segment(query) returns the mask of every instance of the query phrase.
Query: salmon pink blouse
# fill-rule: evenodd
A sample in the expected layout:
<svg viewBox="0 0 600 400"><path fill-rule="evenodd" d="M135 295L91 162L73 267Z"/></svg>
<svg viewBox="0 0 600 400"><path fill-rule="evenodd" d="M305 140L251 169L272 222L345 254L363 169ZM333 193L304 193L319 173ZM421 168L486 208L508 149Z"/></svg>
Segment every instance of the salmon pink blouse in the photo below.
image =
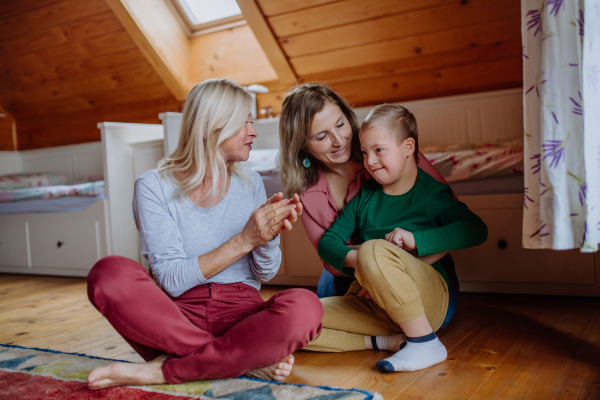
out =
<svg viewBox="0 0 600 400"><path fill-rule="evenodd" d="M319 180L299 196L303 205L303 211L300 218L306 233L316 251L320 240L325 231L332 225L338 215L334 199L327 180L320 166L319 167ZM355 164L356 177L349 185L348 192L346 199L346 204L358 193L365 181L372 178L363 165ZM418 154L419 161L417 166L440 182L447 183L441 174L432 165L420 151ZM321 260L325 269L335 276L343 276L339 271L327 264ZM351 237L346 244L359 244L356 237Z"/></svg>

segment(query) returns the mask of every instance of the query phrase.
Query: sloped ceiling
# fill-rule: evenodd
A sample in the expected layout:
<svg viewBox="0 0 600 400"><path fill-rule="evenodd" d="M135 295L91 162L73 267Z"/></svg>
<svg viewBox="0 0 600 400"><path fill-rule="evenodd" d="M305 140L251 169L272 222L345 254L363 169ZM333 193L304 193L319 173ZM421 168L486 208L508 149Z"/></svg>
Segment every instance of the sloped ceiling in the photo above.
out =
<svg viewBox="0 0 600 400"><path fill-rule="evenodd" d="M17 121L18 145L20 150L99 140L99 132L95 125L101 121L158 122L157 114L162 111L177 110L181 105L170 92L119 22L104 0L74 0L60 1L38 0L11 0L0 3L1 24L0 31L0 103Z"/></svg>
<svg viewBox="0 0 600 400"><path fill-rule="evenodd" d="M375 0L256 0L300 82L319 81L330 85L350 101L358 105L432 97L522 86L522 60L520 22L520 0Z"/></svg>
<svg viewBox="0 0 600 400"><path fill-rule="evenodd" d="M213 77L228 77L244 84L264 83L274 91L259 97L259 106L272 106L277 112L285 92L294 82L319 81L329 84L354 105L363 105L522 86L522 58L520 34L520 1L454 0L238 0L243 10L256 10L247 16L248 25L215 33L190 38L174 47L167 39L161 44L160 32L171 32L171 28L151 22L137 29L127 21L154 7L163 7L164 0L4 0L0 5L0 105L16 120L18 148L22 150L99 140L98 122L107 121L159 123L157 113L180 109L184 95L195 83ZM11 150L13 145L10 128L0 128L0 150ZM283 70L294 79L278 80ZM154 41L154 48L145 46L143 40ZM125 14L118 10L129 7Z"/></svg>

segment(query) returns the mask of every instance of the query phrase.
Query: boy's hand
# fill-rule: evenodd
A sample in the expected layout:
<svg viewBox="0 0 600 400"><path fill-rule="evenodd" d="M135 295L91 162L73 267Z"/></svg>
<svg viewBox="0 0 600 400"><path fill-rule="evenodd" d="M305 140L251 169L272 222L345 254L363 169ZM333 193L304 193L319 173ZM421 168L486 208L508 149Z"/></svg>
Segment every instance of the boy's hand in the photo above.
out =
<svg viewBox="0 0 600 400"><path fill-rule="evenodd" d="M391 232L385 235L385 239L391 243L405 250L406 251L410 251L416 249L416 245L415 241L414 236L411 232L404 230L400 228L396 228Z"/></svg>

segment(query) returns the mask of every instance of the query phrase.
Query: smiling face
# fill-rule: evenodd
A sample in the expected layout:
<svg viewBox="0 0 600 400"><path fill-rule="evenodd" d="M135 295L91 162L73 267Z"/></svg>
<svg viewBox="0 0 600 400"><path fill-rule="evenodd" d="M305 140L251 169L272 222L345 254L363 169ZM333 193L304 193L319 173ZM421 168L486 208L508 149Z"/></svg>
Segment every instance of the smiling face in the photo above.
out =
<svg viewBox="0 0 600 400"><path fill-rule="evenodd" d="M396 139L382 129L374 126L373 128L360 132L361 149L363 154L365 167L375 180L383 186L385 192L389 194L387 188L394 188L401 186L405 183L409 182L411 188L414 181L410 182L413 176L408 176L412 171L416 172L416 163L413 156L415 148L415 142L413 138L408 138L399 144Z"/></svg>
<svg viewBox="0 0 600 400"><path fill-rule="evenodd" d="M253 139L257 137L257 133L252 125L251 116L249 116L245 123L243 128L237 133L225 140L221 145L221 149L225 155L227 166L228 166L235 162L247 161L249 157L249 153L252 148Z"/></svg>
<svg viewBox="0 0 600 400"><path fill-rule="evenodd" d="M345 115L337 105L328 101L322 110L314 116L308 141L307 148L308 152L326 166L330 167L347 162L350 158L351 152L352 128Z"/></svg>

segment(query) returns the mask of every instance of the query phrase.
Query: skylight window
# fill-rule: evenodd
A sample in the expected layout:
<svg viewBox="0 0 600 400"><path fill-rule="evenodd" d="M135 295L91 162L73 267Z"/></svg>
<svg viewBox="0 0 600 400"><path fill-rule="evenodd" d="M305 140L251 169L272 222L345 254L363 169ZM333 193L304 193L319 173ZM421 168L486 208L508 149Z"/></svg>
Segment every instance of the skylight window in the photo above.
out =
<svg viewBox="0 0 600 400"><path fill-rule="evenodd" d="M241 11L235 0L220 0L216 1L212 0L179 0L190 20L195 25L202 24L241 14Z"/></svg>
<svg viewBox="0 0 600 400"><path fill-rule="evenodd" d="M189 33L208 33L220 29L224 29L245 23L241 11L235 0L172 0L172 3L176 6L177 10Z"/></svg>

